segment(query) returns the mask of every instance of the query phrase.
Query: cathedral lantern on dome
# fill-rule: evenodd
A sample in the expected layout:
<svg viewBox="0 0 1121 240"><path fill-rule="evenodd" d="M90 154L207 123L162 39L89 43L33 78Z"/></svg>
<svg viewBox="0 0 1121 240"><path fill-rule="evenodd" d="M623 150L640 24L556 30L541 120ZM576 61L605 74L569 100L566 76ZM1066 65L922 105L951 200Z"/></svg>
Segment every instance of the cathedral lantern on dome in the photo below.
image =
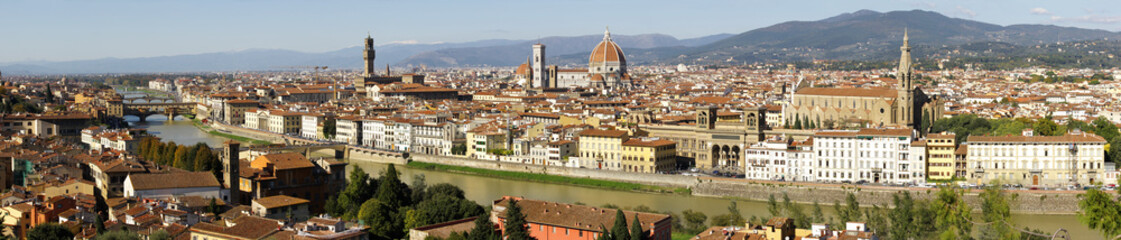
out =
<svg viewBox="0 0 1121 240"><path fill-rule="evenodd" d="M589 57L589 67L588 71L591 76L591 85L605 89L626 88L631 88L631 78L627 72L627 67L625 55L622 49L614 42L608 29L605 31L603 40L593 49Z"/></svg>

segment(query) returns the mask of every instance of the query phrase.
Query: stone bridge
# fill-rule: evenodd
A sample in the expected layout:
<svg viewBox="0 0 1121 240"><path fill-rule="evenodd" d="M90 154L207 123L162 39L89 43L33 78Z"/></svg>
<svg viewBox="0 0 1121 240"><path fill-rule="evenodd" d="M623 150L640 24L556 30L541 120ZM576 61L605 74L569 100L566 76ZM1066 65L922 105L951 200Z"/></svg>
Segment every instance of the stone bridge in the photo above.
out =
<svg viewBox="0 0 1121 240"><path fill-rule="evenodd" d="M144 121L149 116L157 114L162 114L168 116L170 122L176 115L189 113L192 114L197 114L197 103L191 102L174 102L152 103L126 103L120 99L108 100L108 111L111 116L122 118L127 115L131 115L139 117L140 121Z"/></svg>
<svg viewBox="0 0 1121 240"><path fill-rule="evenodd" d="M304 139L286 137L285 142L290 145L282 146L266 146L244 147L241 148L242 151L252 150L275 151L301 152L306 156L311 156L311 153L319 150L330 149L334 150L334 157L340 159L347 159L352 157L352 154L358 154L364 156L371 156L384 158L403 159L408 158L409 154L405 152L401 152L388 150L369 148L349 145L342 143L320 142Z"/></svg>
<svg viewBox="0 0 1121 240"><path fill-rule="evenodd" d="M148 103L173 103L178 101L170 97L148 96L144 96L142 97L137 97L127 98L127 97L122 100L122 102L127 104Z"/></svg>

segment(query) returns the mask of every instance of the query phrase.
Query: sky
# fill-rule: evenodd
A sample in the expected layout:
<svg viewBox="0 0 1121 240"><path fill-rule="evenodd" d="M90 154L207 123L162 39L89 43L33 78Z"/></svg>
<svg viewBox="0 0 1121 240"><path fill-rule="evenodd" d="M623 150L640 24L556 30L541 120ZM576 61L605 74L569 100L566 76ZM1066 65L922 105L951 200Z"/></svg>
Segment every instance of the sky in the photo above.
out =
<svg viewBox="0 0 1121 240"><path fill-rule="evenodd" d="M899 1L877 0L775 0L753 1L710 0L620 0L602 1L580 0L559 1L525 0L442 0L204 0L182 1L160 0L1 0L0 5L0 63L146 57L233 51L252 49L284 49L308 52L324 52L360 45L367 33L372 34L379 45L398 43L462 42L489 39L531 39L553 36L572 36L601 34L605 26L609 26L613 34L630 35L652 33L668 34L682 39L722 33L739 33L787 21L811 21L865 9L881 12L918 9L938 12L948 16L1002 25L1021 24L1044 24L1121 31L1121 0L1072 0L1068 1L1006 0L909 0Z"/></svg>

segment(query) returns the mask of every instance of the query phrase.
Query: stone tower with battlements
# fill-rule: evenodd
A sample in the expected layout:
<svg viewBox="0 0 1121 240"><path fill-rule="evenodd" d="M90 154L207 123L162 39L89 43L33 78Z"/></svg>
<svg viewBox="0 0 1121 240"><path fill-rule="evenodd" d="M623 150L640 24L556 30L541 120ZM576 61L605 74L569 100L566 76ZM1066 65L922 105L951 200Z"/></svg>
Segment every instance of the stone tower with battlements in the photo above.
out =
<svg viewBox="0 0 1121 240"><path fill-rule="evenodd" d="M376 56L376 52L374 48L374 40L369 34L365 40L365 47L363 52L364 64L364 71L365 77L369 77L374 76L375 66L374 68L374 63Z"/></svg>

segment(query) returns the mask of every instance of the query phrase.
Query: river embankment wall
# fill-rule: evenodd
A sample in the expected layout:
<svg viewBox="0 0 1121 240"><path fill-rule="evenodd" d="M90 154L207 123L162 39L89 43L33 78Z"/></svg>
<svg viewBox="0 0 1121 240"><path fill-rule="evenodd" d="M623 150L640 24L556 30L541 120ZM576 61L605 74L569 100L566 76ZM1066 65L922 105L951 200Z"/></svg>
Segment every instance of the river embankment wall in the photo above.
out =
<svg viewBox="0 0 1121 240"><path fill-rule="evenodd" d="M766 201L773 193L779 200L784 193L794 202L810 204L816 202L829 207L835 202L844 202L848 193L852 192L862 206L872 206L891 207L893 203L893 194L903 191L910 192L913 199L930 200L940 191L935 188L866 186L814 183L802 183L746 180L659 174L624 172L593 169L535 165L522 163L472 159L458 156L412 155L409 160L430 163L486 169L586 178L634 183L667 187L682 187L689 188L694 196L731 198L761 201ZM1007 192L1012 198L1012 211L1019 213L1042 214L1075 214L1078 210L1078 195L1081 191L1024 191L1015 190ZM964 195L967 202L976 210L980 210L979 190L968 190Z"/></svg>

